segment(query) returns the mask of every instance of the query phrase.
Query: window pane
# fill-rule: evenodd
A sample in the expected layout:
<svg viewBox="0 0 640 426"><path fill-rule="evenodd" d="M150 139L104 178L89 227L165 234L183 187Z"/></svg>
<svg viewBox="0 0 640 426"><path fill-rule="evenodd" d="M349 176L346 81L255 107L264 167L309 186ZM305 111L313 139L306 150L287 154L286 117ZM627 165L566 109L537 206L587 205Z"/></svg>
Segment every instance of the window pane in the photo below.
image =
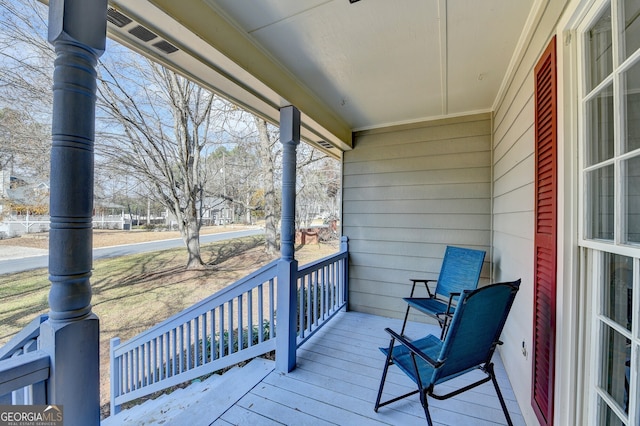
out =
<svg viewBox="0 0 640 426"><path fill-rule="evenodd" d="M587 45L590 57L588 62L590 65L590 74L587 85L587 91L590 91L603 81L605 77L612 73L612 41L611 18L610 6L603 13L593 27L586 33L587 41Z"/></svg>
<svg viewBox="0 0 640 426"><path fill-rule="evenodd" d="M605 252L604 257L605 279L603 292L602 311L603 314L627 329L631 330L633 316L632 307L633 262L632 258Z"/></svg>
<svg viewBox="0 0 640 426"><path fill-rule="evenodd" d="M625 59L635 52L640 46L640 1L636 0L625 0L623 6L623 18L624 26L623 31L623 36Z"/></svg>
<svg viewBox="0 0 640 426"><path fill-rule="evenodd" d="M614 236L614 182L613 165L611 165L588 172L586 177L587 189L587 198L588 218L586 228L587 238L598 239L613 240Z"/></svg>
<svg viewBox="0 0 640 426"><path fill-rule="evenodd" d="M593 165L613 157L614 153L614 119L612 86L608 85L604 90L586 104L588 116L588 134L586 150L586 159L587 165Z"/></svg>
<svg viewBox="0 0 640 426"><path fill-rule="evenodd" d="M630 346L628 340L623 336L605 324L602 324L601 358L602 362L599 386L610 395L625 412L628 412L628 399L629 393L628 370L630 363Z"/></svg>
<svg viewBox="0 0 640 426"><path fill-rule="evenodd" d="M640 243L640 157L634 157L624 162L626 207L626 242Z"/></svg>
<svg viewBox="0 0 640 426"><path fill-rule="evenodd" d="M616 415L606 403L605 401L598 397L598 420L597 424L604 426L624 426L624 424Z"/></svg>
<svg viewBox="0 0 640 426"><path fill-rule="evenodd" d="M626 126L626 131L624 147L624 152L628 152L640 148L640 62L624 73L626 114L625 118Z"/></svg>

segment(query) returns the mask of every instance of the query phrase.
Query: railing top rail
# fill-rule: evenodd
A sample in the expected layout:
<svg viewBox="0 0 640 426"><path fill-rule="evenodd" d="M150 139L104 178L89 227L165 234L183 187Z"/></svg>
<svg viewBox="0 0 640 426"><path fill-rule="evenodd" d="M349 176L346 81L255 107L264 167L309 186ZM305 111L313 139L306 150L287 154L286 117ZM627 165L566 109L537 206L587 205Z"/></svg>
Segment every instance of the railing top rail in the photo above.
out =
<svg viewBox="0 0 640 426"><path fill-rule="evenodd" d="M50 359L50 355L40 349L26 354L0 361L0 395L3 395L26 386L49 379Z"/></svg>
<svg viewBox="0 0 640 426"><path fill-rule="evenodd" d="M258 270L225 288L204 299L190 307L169 318L144 332L121 344L113 350L116 356L136 347L152 338L172 330L177 326L197 316L210 310L212 306L219 306L250 290L260 284L268 280L275 278L277 267L277 260L264 266Z"/></svg>
<svg viewBox="0 0 640 426"><path fill-rule="evenodd" d="M316 261L310 263L303 266L298 269L298 276L304 275L310 271L316 270L328 265L334 263L338 260L343 259L347 257L348 251L342 250L337 253L327 256Z"/></svg>
<svg viewBox="0 0 640 426"><path fill-rule="evenodd" d="M23 329L19 332L3 346L0 349L0 360L2 360L10 358L16 350L22 348L28 341L38 337L40 332L40 325L49 318L47 314L41 314L35 318Z"/></svg>

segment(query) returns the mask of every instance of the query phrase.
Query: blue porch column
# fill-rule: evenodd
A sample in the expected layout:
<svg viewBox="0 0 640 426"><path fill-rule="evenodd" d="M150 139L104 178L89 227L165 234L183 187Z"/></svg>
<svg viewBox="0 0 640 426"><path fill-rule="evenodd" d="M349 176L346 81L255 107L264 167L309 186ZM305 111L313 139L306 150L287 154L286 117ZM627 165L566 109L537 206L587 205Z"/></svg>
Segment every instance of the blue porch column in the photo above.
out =
<svg viewBox="0 0 640 426"><path fill-rule="evenodd" d="M280 140L283 145L283 160L281 231L281 258L278 265L277 316L276 333L277 337L276 350L276 367L279 372L290 372L295 368L296 362L297 336L297 287L296 283L298 264L294 257L295 227L296 171L296 152L300 139L300 111L291 105L280 109Z"/></svg>
<svg viewBox="0 0 640 426"><path fill-rule="evenodd" d="M50 208L51 222L49 252L49 278L51 282L49 297L49 320L41 325L41 347L51 355L52 367L47 389L48 403L63 406L65 425L96 425L100 424L99 389L99 322L91 307L92 229L95 117L97 59L105 50L107 0L50 0L49 5L49 40L57 52L54 66L52 138L50 184Z"/></svg>

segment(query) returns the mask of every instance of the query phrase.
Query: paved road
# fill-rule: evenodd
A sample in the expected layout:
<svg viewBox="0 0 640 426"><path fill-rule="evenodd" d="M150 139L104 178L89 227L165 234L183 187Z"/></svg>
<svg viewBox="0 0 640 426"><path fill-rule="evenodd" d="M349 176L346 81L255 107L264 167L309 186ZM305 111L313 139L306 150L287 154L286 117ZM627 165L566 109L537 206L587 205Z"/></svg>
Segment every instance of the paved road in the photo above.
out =
<svg viewBox="0 0 640 426"><path fill-rule="evenodd" d="M98 248L93 250L93 259L100 259L163 250L183 246L182 239L174 239L148 242L117 246ZM35 269L48 267L48 255L40 255L15 259L0 260L0 274L12 273ZM249 230L235 231L214 234L200 235L200 241L202 244L254 235L259 235L265 232L262 228Z"/></svg>

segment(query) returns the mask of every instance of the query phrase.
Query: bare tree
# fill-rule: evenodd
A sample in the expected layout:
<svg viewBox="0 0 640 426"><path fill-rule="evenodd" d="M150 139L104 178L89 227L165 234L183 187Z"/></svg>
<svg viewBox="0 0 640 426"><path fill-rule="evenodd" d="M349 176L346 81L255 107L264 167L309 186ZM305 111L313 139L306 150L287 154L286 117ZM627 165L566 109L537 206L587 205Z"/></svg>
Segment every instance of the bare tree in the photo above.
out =
<svg viewBox="0 0 640 426"><path fill-rule="evenodd" d="M273 255L277 252L278 248L277 243L277 225L276 198L275 173L275 169L274 146L276 142L270 133L268 127L267 122L259 117L255 117L255 124L258 131L258 144L260 156L264 196L265 234L266 238L265 245L265 249L268 254Z"/></svg>
<svg viewBox="0 0 640 426"><path fill-rule="evenodd" d="M235 132L233 143L227 143L219 148L207 157L207 166L209 170L209 179L204 190L213 202L217 201L216 207L220 209L224 208L232 211L236 220L248 224L252 223L254 218L262 218L262 212L264 205L261 186L262 178L257 150L256 131L253 126L254 120L252 115L245 113L238 117L245 123L250 123L251 127L245 127L241 133Z"/></svg>
<svg viewBox="0 0 640 426"><path fill-rule="evenodd" d="M301 164L296 193L296 223L298 227L309 227L314 219L321 218L326 223L338 217L340 180L340 165L339 161L324 155L318 155L318 151L311 148L307 145L301 145Z"/></svg>
<svg viewBox="0 0 640 426"><path fill-rule="evenodd" d="M50 147L50 129L48 125L38 123L32 119L27 112L8 108L0 108L0 169L18 174L24 177L30 177L38 181L49 181L49 169L48 154Z"/></svg>
<svg viewBox="0 0 640 426"><path fill-rule="evenodd" d="M226 122L235 109L227 102L187 79L157 64L139 58L133 62L130 57L127 62L120 62L111 66L103 64L98 103L107 120L113 121L122 131L121 135L110 135L112 139L103 139L100 148L102 154L113 159L123 173L130 173L159 202L176 218L177 225L188 251L187 268L194 268L203 266L200 250L199 236L202 220L204 189L207 178L207 170L203 161L206 150L211 147L214 137L223 135Z"/></svg>
<svg viewBox="0 0 640 426"><path fill-rule="evenodd" d="M49 155L42 155L49 152L52 93L51 89L52 79L51 70L55 54L52 47L45 39L47 24L46 7L36 1L19 2L6 0L0 0L0 64L0 133L0 169L16 172L21 175L43 181L48 179Z"/></svg>
<svg viewBox="0 0 640 426"><path fill-rule="evenodd" d="M188 267L201 267L199 237L205 198L223 195L246 216L261 207L266 223L266 250L276 255L279 194L277 190L281 172L278 159L281 151L276 128L241 110L184 78L108 40L107 51L99 67L98 120L96 124L96 183L104 197L116 194L123 200L153 198L174 216L188 250ZM0 11L3 21L0 37L0 161L47 173L49 143L52 97L51 86L54 52L46 40L47 8L35 0L0 0ZM311 216L324 208L316 206L319 192L310 187L316 184L323 185L321 178L305 179L306 166L326 157L316 151L304 148L299 150L299 195L316 201L302 204ZM206 164L217 146L251 146L237 151L233 164L227 164L221 176L220 169Z"/></svg>

